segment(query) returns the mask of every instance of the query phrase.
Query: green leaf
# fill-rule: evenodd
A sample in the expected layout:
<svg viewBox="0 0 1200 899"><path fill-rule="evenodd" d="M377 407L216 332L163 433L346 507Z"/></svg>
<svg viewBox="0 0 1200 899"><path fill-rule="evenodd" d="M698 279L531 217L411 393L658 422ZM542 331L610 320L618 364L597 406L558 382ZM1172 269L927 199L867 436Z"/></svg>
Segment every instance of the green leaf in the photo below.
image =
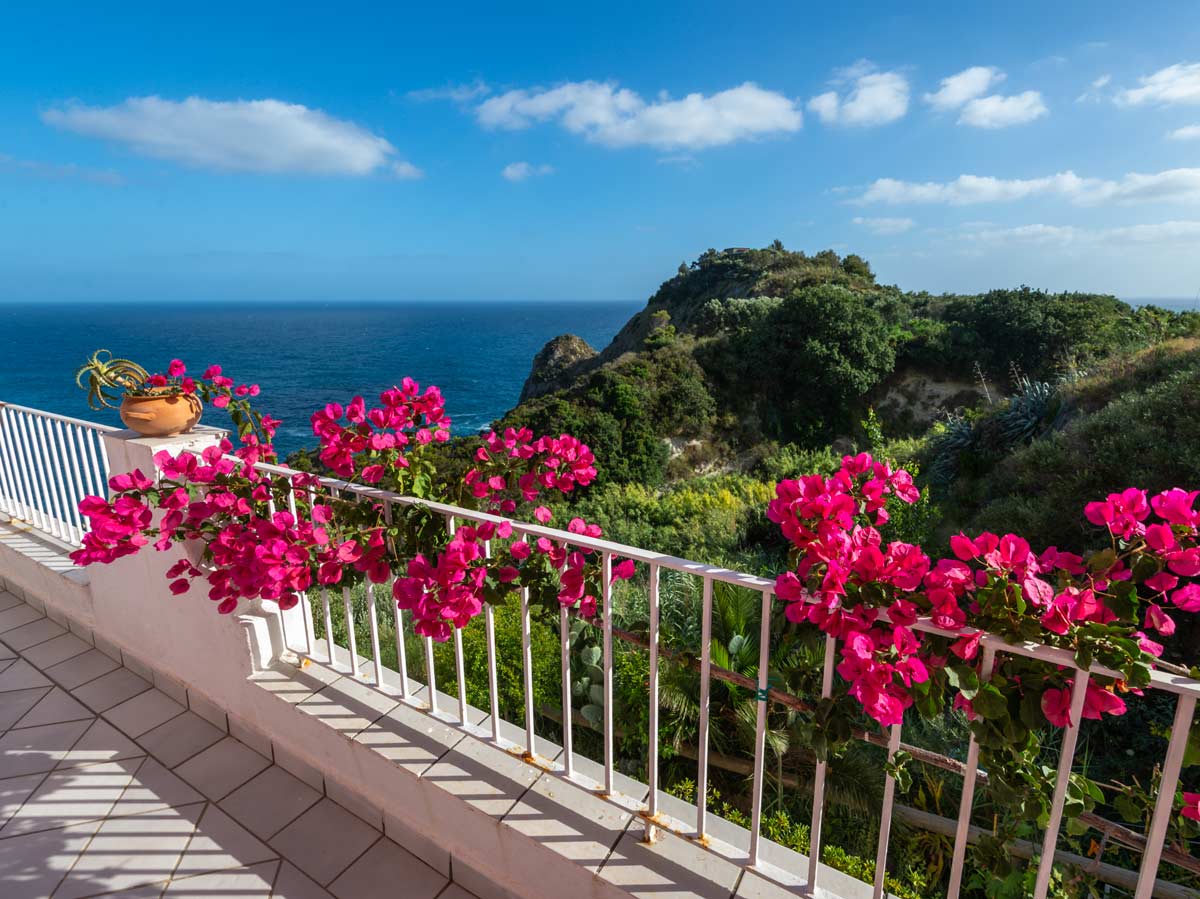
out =
<svg viewBox="0 0 1200 899"><path fill-rule="evenodd" d="M989 683L981 686L972 701L972 707L976 713L986 719L999 719L1008 716L1008 704L1006 699L994 684Z"/></svg>

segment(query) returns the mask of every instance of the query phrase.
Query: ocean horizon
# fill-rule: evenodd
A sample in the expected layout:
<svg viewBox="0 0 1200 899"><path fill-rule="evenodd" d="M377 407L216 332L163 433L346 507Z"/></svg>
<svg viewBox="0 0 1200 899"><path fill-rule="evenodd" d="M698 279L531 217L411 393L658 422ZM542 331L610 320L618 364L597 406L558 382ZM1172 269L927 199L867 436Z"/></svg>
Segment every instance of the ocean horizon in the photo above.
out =
<svg viewBox="0 0 1200 899"><path fill-rule="evenodd" d="M0 372L0 400L120 427L116 410L90 410L85 393L75 385L74 374L95 349L106 348L117 356L131 358L152 372L165 370L171 358L181 358L193 374L217 363L237 382L261 385L260 409L283 421L276 440L281 455L315 443L308 423L312 411L330 402L345 403L359 393L369 400L407 376L442 389L455 434L475 433L515 406L534 356L551 337L573 332L601 350L635 311L645 306L643 301L517 302L339 302L183 303L170 305L71 303L40 304L0 303L0 349L7 363ZM208 408L203 422L219 426L228 422L222 411Z"/></svg>

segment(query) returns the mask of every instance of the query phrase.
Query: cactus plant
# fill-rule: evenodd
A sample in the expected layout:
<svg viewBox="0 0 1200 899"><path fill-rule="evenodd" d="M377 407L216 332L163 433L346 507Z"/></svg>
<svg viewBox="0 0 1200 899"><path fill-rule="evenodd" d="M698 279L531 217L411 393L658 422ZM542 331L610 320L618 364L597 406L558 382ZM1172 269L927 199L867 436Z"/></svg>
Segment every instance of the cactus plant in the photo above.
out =
<svg viewBox="0 0 1200 899"><path fill-rule="evenodd" d="M132 361L124 358L115 358L108 349L99 349L94 352L89 360L75 372L76 385L88 391L88 401L90 408L99 410L104 407L115 408L119 405L122 393L136 393L145 385L150 375L143 367Z"/></svg>

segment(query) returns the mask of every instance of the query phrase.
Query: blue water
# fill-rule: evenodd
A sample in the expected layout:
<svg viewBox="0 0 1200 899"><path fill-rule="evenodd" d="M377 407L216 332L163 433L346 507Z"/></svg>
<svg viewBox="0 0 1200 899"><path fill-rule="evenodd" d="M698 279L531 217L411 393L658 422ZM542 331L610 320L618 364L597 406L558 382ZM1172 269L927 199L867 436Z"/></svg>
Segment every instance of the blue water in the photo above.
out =
<svg viewBox="0 0 1200 899"><path fill-rule="evenodd" d="M194 374L217 362L235 381L261 384L260 408L284 422L276 439L282 454L313 443L308 418L314 409L334 401L345 403L357 393L371 399L406 376L441 387L457 434L474 433L514 406L534 355L552 336L575 333L597 348L603 348L643 302L481 303L187 305L164 308L126 305L0 305L0 400L119 426L115 410L91 411L72 377L75 370L98 347L138 361L151 371L164 371L171 358L180 357ZM207 409L204 422L219 425L228 421L218 409Z"/></svg>

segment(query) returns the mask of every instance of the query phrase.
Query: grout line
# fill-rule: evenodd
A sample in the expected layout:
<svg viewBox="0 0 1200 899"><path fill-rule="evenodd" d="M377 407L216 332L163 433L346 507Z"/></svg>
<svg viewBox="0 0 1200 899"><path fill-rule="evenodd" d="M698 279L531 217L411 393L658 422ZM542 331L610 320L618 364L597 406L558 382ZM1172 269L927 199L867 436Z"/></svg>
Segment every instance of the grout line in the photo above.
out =
<svg viewBox="0 0 1200 899"><path fill-rule="evenodd" d="M326 884L320 884L324 887L328 887L340 877L344 875L349 869L366 855L376 845L386 837L380 832L376 840L371 842L363 851L356 856L332 878Z"/></svg>
<svg viewBox="0 0 1200 899"><path fill-rule="evenodd" d="M320 803L321 799L317 799L317 800L303 810L276 830L272 832L265 838L260 838L262 842L267 845L272 849L276 848L270 845L268 841L276 838L285 830L314 808ZM286 772L286 769L282 769L291 776L290 772ZM283 859L282 851L279 856ZM265 773L265 771L270 769L264 769L264 771L259 773ZM226 798L230 795L229 793ZM330 800L331 802L334 800Z"/></svg>

